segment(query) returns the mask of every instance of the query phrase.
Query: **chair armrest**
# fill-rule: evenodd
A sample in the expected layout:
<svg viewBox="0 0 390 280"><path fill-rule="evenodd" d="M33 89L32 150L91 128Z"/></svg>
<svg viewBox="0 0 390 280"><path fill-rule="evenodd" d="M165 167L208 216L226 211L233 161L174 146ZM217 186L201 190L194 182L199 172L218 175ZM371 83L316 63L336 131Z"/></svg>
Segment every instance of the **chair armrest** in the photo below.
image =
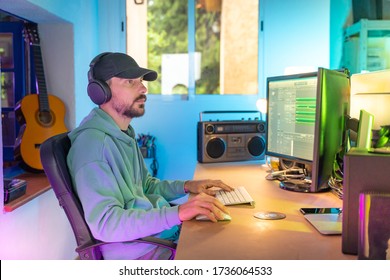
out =
<svg viewBox="0 0 390 280"><path fill-rule="evenodd" d="M81 260L102 260L103 258L100 251L100 247L103 245L113 243L119 243L117 242L105 242L97 240L96 239L96 243L89 243L81 245L76 248L76 251L79 255ZM164 248L169 249L172 253L169 259L171 260L175 258L177 244L169 240L148 236L150 237L139 238L141 239L132 240L131 242L145 243L155 245Z"/></svg>
<svg viewBox="0 0 390 280"><path fill-rule="evenodd" d="M166 248L171 250L172 249L176 249L177 245L177 244L169 240L167 240L150 236L148 237L142 238L135 240L134 241L134 242L145 243L153 244L158 246Z"/></svg>
<svg viewBox="0 0 390 280"><path fill-rule="evenodd" d="M102 260L103 258L99 247L107 243L99 241L96 241L96 243L89 243L83 244L77 247L75 251L78 253L81 260Z"/></svg>

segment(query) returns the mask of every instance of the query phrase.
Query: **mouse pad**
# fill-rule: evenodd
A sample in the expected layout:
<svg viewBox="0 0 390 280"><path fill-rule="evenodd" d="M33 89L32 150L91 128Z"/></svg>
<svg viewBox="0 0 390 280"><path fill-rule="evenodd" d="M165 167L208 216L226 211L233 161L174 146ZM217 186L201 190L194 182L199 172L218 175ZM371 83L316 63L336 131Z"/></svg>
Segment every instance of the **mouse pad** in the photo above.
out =
<svg viewBox="0 0 390 280"><path fill-rule="evenodd" d="M340 235L342 232L342 215L336 214L307 214L303 216L322 234L327 235Z"/></svg>

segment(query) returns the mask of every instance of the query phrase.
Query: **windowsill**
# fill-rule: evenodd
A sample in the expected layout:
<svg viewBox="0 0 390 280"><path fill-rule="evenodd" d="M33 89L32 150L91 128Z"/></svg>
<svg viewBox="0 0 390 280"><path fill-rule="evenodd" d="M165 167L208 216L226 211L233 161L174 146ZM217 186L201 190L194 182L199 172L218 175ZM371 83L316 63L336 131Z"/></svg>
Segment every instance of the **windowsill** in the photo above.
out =
<svg viewBox="0 0 390 280"><path fill-rule="evenodd" d="M173 101L189 101L198 98L220 98L222 95L222 98L228 98L228 96L233 97L239 97L246 96L244 97L250 96L254 96L258 97L260 93L246 93L226 94L222 93L216 94L151 94L149 92L147 96L149 100L166 101L168 102Z"/></svg>
<svg viewBox="0 0 390 280"><path fill-rule="evenodd" d="M6 204L4 204L4 212L11 212L42 194L51 188L49 181L44 173L37 173L39 174L31 173L24 173L14 177L17 178L22 179L27 181L26 193L22 196L14 200L13 200Z"/></svg>

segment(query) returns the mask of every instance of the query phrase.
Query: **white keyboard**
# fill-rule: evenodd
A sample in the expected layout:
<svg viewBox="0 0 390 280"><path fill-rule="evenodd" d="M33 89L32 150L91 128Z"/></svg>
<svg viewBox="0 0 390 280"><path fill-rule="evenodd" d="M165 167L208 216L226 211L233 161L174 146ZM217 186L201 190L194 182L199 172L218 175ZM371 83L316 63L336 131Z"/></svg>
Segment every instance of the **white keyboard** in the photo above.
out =
<svg viewBox="0 0 390 280"><path fill-rule="evenodd" d="M254 202L253 198L250 195L247 191L245 187L241 186L240 186L229 192L227 191L221 190L217 191L216 196L216 198L220 200L224 205L230 205L247 204L251 204L251 206Z"/></svg>

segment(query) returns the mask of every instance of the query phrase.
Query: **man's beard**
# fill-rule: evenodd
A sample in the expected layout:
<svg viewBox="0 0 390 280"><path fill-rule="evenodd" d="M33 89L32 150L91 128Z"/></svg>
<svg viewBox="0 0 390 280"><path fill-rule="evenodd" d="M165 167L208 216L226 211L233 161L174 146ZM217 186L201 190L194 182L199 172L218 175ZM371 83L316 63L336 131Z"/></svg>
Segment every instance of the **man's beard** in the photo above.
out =
<svg viewBox="0 0 390 280"><path fill-rule="evenodd" d="M145 112L145 108L144 104L138 105L134 103L131 105L122 112L122 115L129 118L134 118L143 116ZM138 108L136 107L134 106L138 106Z"/></svg>
<svg viewBox="0 0 390 280"><path fill-rule="evenodd" d="M134 118L143 116L145 112L145 104L138 104L137 101L140 100L145 99L145 103L147 98L145 95L143 95L134 100L134 101L132 104L126 107L123 105L114 104L114 107L116 111L126 117L130 118Z"/></svg>

